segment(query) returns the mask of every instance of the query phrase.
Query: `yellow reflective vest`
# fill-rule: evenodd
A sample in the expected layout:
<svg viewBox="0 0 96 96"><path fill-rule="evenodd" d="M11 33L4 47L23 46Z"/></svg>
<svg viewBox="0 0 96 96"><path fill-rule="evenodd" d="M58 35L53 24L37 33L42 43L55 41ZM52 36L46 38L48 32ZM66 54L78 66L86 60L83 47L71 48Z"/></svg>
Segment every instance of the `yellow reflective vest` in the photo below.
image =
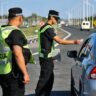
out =
<svg viewBox="0 0 96 96"><path fill-rule="evenodd" d="M44 58L44 53L41 52L41 41L40 37L42 33L46 31L48 28L52 28L52 26L48 25L44 27L41 31L39 29L38 36L39 48L38 49L39 53L39 57ZM54 50L54 41L53 41L51 49L51 51L48 55L47 58L53 57L51 55Z"/></svg>
<svg viewBox="0 0 96 96"><path fill-rule="evenodd" d="M0 74L7 74L11 72L12 68L12 53L13 53L9 46L6 42L5 40L13 30L17 29L20 30L20 29L14 26L9 26L5 27L0 27ZM29 63L35 63L34 59L32 55L32 53L29 60ZM26 45L22 47L25 48L29 49L28 45L26 43ZM23 34L25 37L24 33ZM30 51L31 53L31 50Z"/></svg>

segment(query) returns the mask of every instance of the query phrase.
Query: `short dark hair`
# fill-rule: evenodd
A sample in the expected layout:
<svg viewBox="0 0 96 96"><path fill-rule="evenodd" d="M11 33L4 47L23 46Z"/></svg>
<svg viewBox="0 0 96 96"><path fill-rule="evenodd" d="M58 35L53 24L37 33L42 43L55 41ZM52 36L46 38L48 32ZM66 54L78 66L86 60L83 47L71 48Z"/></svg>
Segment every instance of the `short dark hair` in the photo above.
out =
<svg viewBox="0 0 96 96"><path fill-rule="evenodd" d="M60 18L59 17L59 12L58 12L54 10L49 10L48 19L49 20L50 20L52 15L56 20L57 22Z"/></svg>
<svg viewBox="0 0 96 96"><path fill-rule="evenodd" d="M23 15L22 14L22 9L20 8L16 7L14 8L10 8L9 11L8 19L13 19L15 17Z"/></svg>

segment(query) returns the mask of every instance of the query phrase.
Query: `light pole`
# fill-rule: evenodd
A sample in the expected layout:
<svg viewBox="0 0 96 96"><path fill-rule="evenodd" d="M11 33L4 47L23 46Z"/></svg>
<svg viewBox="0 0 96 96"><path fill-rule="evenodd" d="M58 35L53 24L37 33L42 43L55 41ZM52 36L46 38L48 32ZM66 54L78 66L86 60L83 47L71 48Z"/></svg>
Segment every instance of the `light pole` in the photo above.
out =
<svg viewBox="0 0 96 96"><path fill-rule="evenodd" d="M88 6L91 7L92 11L91 13L92 17L92 27L93 29L93 25L94 17L94 6L90 3L88 1Z"/></svg>
<svg viewBox="0 0 96 96"><path fill-rule="evenodd" d="M70 26L70 13L68 11L68 23Z"/></svg>
<svg viewBox="0 0 96 96"><path fill-rule="evenodd" d="M84 17L86 12L85 11L85 4L87 7L87 21L88 21L90 10L90 6L92 10L92 15L91 13L92 17L92 27L93 29L93 25L94 13L94 7L90 2L89 4L88 0L85 1L83 1L83 5L84 3L83 8L83 18L85 21Z"/></svg>
<svg viewBox="0 0 96 96"><path fill-rule="evenodd" d="M92 4L92 27L93 29L93 25L94 17L94 6Z"/></svg>
<svg viewBox="0 0 96 96"><path fill-rule="evenodd" d="M3 21L3 2L1 0L1 18Z"/></svg>
<svg viewBox="0 0 96 96"><path fill-rule="evenodd" d="M73 8L73 24L75 27L75 12Z"/></svg>
<svg viewBox="0 0 96 96"><path fill-rule="evenodd" d="M83 0L83 20L85 20L85 0Z"/></svg>
<svg viewBox="0 0 96 96"><path fill-rule="evenodd" d="M88 22L89 13L88 6L89 8L88 3L89 3L88 0L86 0L87 10L87 20Z"/></svg>
<svg viewBox="0 0 96 96"><path fill-rule="evenodd" d="M81 13L81 8L79 8L78 11L78 27L80 25Z"/></svg>
<svg viewBox="0 0 96 96"><path fill-rule="evenodd" d="M87 12L87 20L88 22L89 12L89 5L87 4L89 4L88 0L83 0L83 20L85 20L86 10Z"/></svg>

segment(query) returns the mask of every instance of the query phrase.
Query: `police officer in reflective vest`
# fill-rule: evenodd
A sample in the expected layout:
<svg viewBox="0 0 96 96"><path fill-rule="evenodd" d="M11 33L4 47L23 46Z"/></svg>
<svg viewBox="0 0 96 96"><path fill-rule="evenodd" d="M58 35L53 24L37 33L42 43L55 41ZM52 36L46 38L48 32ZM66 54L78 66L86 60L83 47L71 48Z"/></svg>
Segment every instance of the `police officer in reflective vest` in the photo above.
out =
<svg viewBox="0 0 96 96"><path fill-rule="evenodd" d="M58 12L54 10L50 10L48 15L48 19L47 23L40 28L39 35L39 58L41 69L39 80L37 84L36 91L35 89L36 93L36 96L41 96L41 94L45 94L45 96L50 96L51 91L53 86L54 79L54 75L53 71L54 67L53 61L54 61L51 55L51 54L54 49L54 45L53 41L54 39L57 43L62 44L80 44L82 43L81 40L64 40L60 38L55 34L54 29L52 26L53 24L57 24L56 23L59 19L59 12Z"/></svg>
<svg viewBox="0 0 96 96"><path fill-rule="evenodd" d="M26 64L29 62L34 62L34 60L29 49L27 44L27 40L24 34L20 30L18 27L22 24L23 19L22 10L21 8L12 8L10 9L9 10L9 14L8 18L9 20L8 25L2 25L0 28L0 85L2 89L3 93L3 96L24 96L25 88L24 86L30 82L30 78L29 76L26 68Z"/></svg>

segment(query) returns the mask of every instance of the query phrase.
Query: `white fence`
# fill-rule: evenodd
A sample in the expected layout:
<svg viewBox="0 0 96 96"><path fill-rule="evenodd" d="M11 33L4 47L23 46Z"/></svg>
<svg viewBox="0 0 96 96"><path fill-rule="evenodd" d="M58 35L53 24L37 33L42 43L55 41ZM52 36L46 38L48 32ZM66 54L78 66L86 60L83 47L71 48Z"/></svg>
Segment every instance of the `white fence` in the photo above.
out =
<svg viewBox="0 0 96 96"><path fill-rule="evenodd" d="M32 36L28 36L27 39L29 44L32 43L36 43L38 40L38 35L34 35Z"/></svg>
<svg viewBox="0 0 96 96"><path fill-rule="evenodd" d="M2 25L6 25L8 23L8 19L0 19L0 27Z"/></svg>

